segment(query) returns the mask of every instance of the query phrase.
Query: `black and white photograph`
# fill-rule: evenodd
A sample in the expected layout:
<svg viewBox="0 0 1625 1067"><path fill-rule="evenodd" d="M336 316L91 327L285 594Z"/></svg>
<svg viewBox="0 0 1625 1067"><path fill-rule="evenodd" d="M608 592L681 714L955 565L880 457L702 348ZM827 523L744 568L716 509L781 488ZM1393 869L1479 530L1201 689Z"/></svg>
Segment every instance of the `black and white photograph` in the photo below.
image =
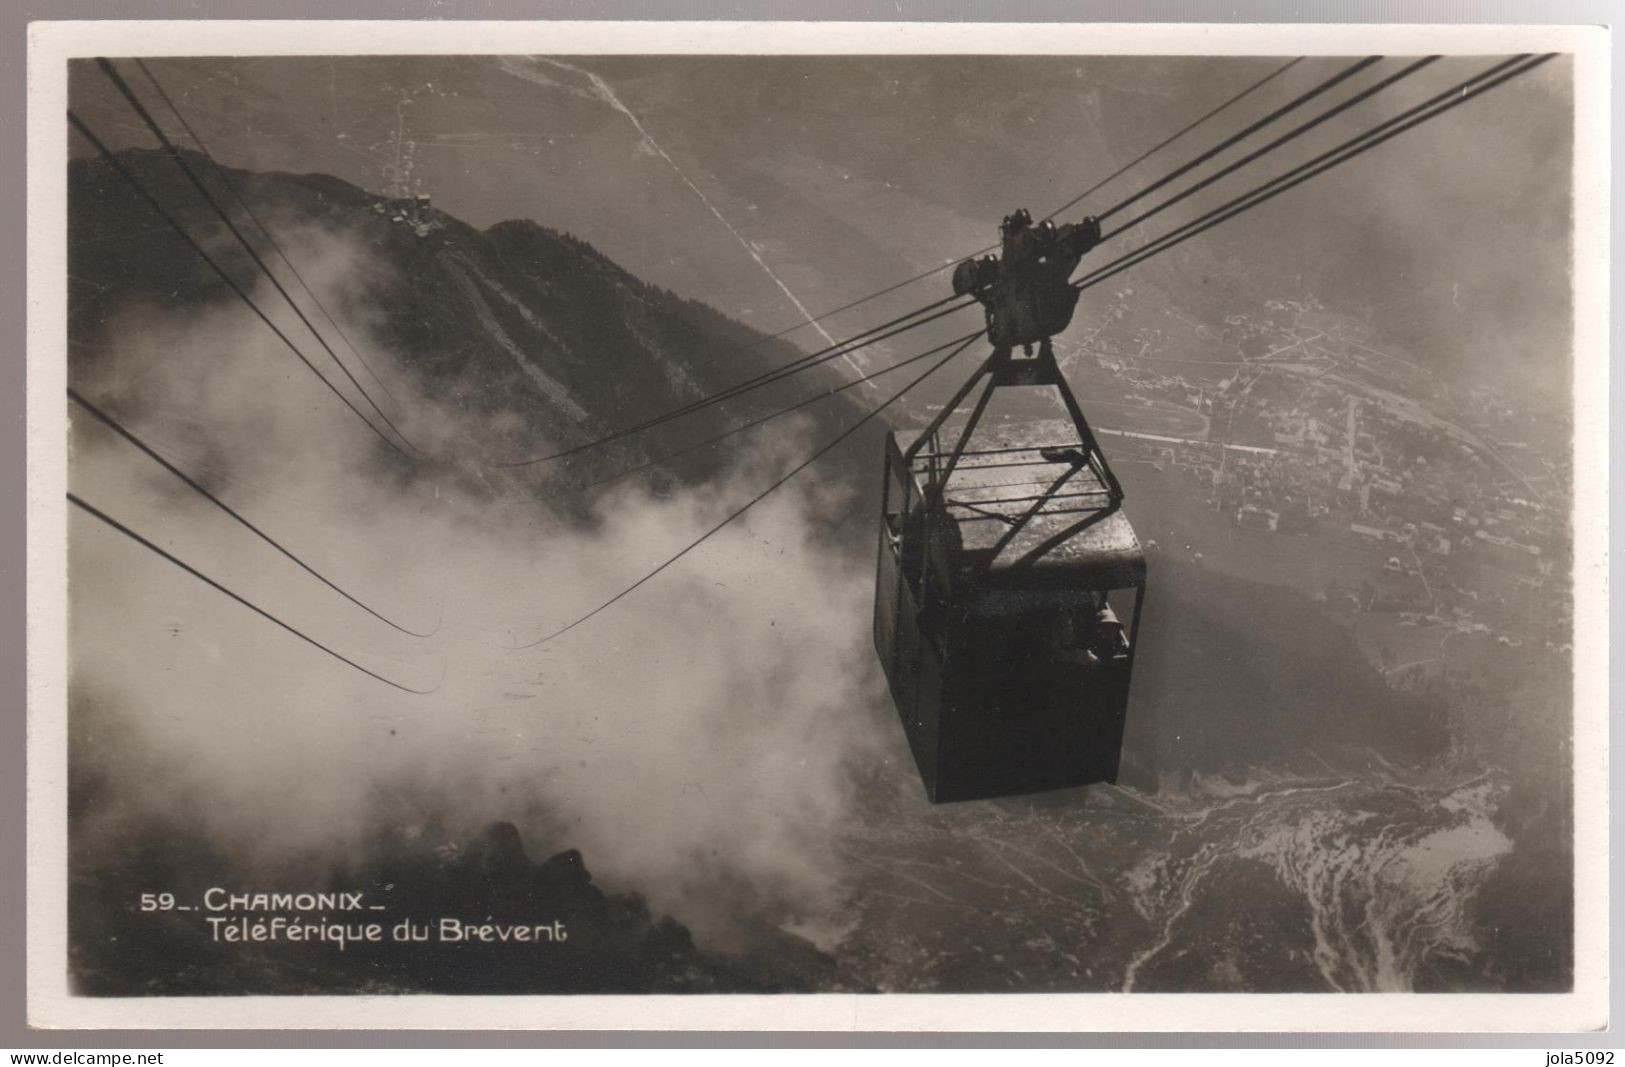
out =
<svg viewBox="0 0 1625 1067"><path fill-rule="evenodd" d="M1607 206L1595 188L1598 40L1581 31L1142 34L876 27L849 39L792 28L486 29L345 30L97 34L35 50L30 212L51 211L30 283L51 294L30 354L31 526L33 581L59 599L30 623L61 646L30 666L31 881L31 967L56 1019L233 1021L333 1011L353 1025L446 1025L464 1003L509 1026L551 1026L598 1005L622 1026L751 1004L739 1027L836 1000L835 1017L942 1003L942 1027L1028 994L1129 994L1056 1001L1055 1029L1101 1027L1103 1014L1224 1002L1231 1027L1272 998L1158 998L1158 994L1301 994L1303 1025L1429 1025L1499 1002L1460 1028L1601 1022L1603 909L1606 746L1602 252Z"/></svg>

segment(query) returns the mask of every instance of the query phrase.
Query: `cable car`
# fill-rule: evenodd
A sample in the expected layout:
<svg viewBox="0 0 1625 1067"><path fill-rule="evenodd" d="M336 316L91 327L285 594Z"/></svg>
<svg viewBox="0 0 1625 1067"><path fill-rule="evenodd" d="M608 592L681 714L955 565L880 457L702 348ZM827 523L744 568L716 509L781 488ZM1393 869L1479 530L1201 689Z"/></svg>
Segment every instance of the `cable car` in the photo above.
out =
<svg viewBox="0 0 1625 1067"><path fill-rule="evenodd" d="M921 434L908 444L896 431L887 437L874 621L874 642L930 801L979 799L1116 780L1147 573L1143 551L1122 508L1123 492L1054 358L1048 336L1039 337L1036 356L1019 329L994 336L994 351ZM995 394L1006 388L1050 389L1058 392L1068 420L986 430L980 424ZM976 289L992 319L1021 304L1022 293L1000 288L997 277ZM981 393L949 444L943 431L979 384ZM1038 330L1056 326L1053 316Z"/></svg>

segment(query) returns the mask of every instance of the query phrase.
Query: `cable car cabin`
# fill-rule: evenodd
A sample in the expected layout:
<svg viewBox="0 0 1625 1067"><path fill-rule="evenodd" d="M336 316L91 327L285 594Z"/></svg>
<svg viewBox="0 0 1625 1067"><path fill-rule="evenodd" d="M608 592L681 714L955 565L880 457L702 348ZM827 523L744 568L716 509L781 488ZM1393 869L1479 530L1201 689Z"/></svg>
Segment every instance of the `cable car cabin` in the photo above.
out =
<svg viewBox="0 0 1625 1067"><path fill-rule="evenodd" d="M1068 275L1101 237L1099 221L1033 227L1029 212L1017 210L1001 223L1002 256L960 263L952 280L956 295L973 294L984 307L992 353L909 446L888 436L874 625L876 645L919 770L933 802L981 798L1116 780L1146 577L1144 554L1121 508L1123 493L1055 358L1052 337L1068 327L1078 298ZM997 391L1008 388L1053 389L1070 421L1070 434L1027 427L979 444L977 429ZM948 449L941 447L941 432L979 385L983 388Z"/></svg>
<svg viewBox="0 0 1625 1067"><path fill-rule="evenodd" d="M887 442L885 488L874 623L876 645L929 798L935 802L982 798L1116 780L1147 568L1140 544L1114 497L1109 474L1081 460L1079 448L1007 447L961 453L951 491L937 495L930 490L952 455L923 449L908 460L894 433Z"/></svg>

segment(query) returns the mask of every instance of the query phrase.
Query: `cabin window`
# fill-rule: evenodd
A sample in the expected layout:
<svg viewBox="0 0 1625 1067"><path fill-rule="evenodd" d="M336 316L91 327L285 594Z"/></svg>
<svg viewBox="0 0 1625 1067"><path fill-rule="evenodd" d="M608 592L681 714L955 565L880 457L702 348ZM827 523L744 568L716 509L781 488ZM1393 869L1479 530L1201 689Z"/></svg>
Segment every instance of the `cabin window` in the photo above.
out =
<svg viewBox="0 0 1625 1067"><path fill-rule="evenodd" d="M896 452L895 447L890 447L887 456L883 509L887 531L894 551L903 533L905 516L912 503L912 479L906 466Z"/></svg>

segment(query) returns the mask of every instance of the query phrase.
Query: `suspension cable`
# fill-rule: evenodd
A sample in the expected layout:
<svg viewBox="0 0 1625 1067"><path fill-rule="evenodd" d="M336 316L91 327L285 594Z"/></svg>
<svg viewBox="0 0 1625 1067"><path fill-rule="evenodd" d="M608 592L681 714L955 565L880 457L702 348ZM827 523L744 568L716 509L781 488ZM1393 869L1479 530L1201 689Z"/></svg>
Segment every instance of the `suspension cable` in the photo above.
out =
<svg viewBox="0 0 1625 1067"><path fill-rule="evenodd" d="M67 500L110 527L223 594L326 654L357 671L399 690L416 695L429 695L440 689L440 682L430 689L416 689L390 679L361 665L306 634L194 568L104 512L69 491Z"/></svg>
<svg viewBox="0 0 1625 1067"><path fill-rule="evenodd" d="M682 448L613 474L585 483L588 488L616 481L651 467L663 464L779 417L783 416L857 386L884 376L936 354L956 344L980 337L981 330L932 348L879 370L813 395L793 404Z"/></svg>
<svg viewBox="0 0 1625 1067"><path fill-rule="evenodd" d="M402 406L378 374L370 365L335 317L311 287L287 254L271 229L252 208L227 169L217 160L162 84L143 59L138 57L133 60L203 156L216 166L216 173L239 207L266 239L293 277L346 347L391 402L399 410Z"/></svg>
<svg viewBox="0 0 1625 1067"><path fill-rule="evenodd" d="M526 649L548 642L577 627L619 602L672 565L840 444L902 397L952 360L984 333L980 331L972 335L925 371L861 417L799 464L679 551L597 607L564 626L526 644L512 646L512 650Z"/></svg>
<svg viewBox="0 0 1625 1067"><path fill-rule="evenodd" d="M393 621L355 597L326 577L157 452L121 423L70 387L67 392L70 400L127 442L309 574L351 603L401 633L420 638L430 638L439 628L438 620L434 629L426 633L414 631Z"/></svg>
<svg viewBox="0 0 1625 1067"><path fill-rule="evenodd" d="M1261 203L1381 143L1553 58L1549 54L1495 76L1497 72L1523 60L1522 56L1500 64L1364 133L1302 166L1209 213L1199 225L1181 228L1176 238L1125 256L1075 285L1082 289L1148 258L1224 220ZM977 333L826 445L751 500L667 560L600 605L561 628L516 648L529 648L551 641L603 612L658 575L812 463L968 347L982 333Z"/></svg>
<svg viewBox="0 0 1625 1067"><path fill-rule="evenodd" d="M1300 55L1277 68L1174 133L1045 216L1045 220L1053 219L1074 206L1113 180L1207 121L1213 118L1256 90L1283 74L1305 59Z"/></svg>
<svg viewBox="0 0 1625 1067"><path fill-rule="evenodd" d="M857 350L897 336L975 304L975 300L968 298L941 311L874 336L857 345L847 342L800 359L790 365L757 375L750 379L642 422L550 454L492 465L500 467L528 466L566 457L637 434L703 409L777 382L816 365L829 362ZM933 308L960 299L955 295L927 307ZM921 309L895 322L914 317L926 309ZM865 333L872 333L893 324L888 323Z"/></svg>
<svg viewBox="0 0 1625 1067"><path fill-rule="evenodd" d="M1102 236L1102 240L1122 233L1138 225L1243 167L1293 140L1437 61L1440 57L1435 55L1422 57L1338 104L1167 199Z"/></svg>
<svg viewBox="0 0 1625 1067"><path fill-rule="evenodd" d="M788 364L761 372L710 395L688 403L667 413L674 416L687 414L785 379L812 367L827 363L861 349L895 337L916 327L944 317L972 304L973 300L960 298L957 293L862 331L843 341L800 357ZM651 421L649 425L658 425L668 420L663 415ZM956 305L924 318L920 317L951 304Z"/></svg>
<svg viewBox="0 0 1625 1067"><path fill-rule="evenodd" d="M239 228L153 117L128 84L107 59L98 57L97 63L108 79L112 82L170 158L178 167L302 323L382 421L413 451L420 451L379 406L339 357L336 352L307 316Z"/></svg>
<svg viewBox="0 0 1625 1067"><path fill-rule="evenodd" d="M297 345L281 330L217 261L189 234L185 228L146 188L71 109L68 114L69 122L97 151L103 160L133 188L156 214L171 227L235 294L344 405L376 435L398 453L409 459L414 458L370 420L360 409L321 373Z"/></svg>
<svg viewBox="0 0 1625 1067"><path fill-rule="evenodd" d="M799 359L775 371L765 372L737 386L673 410L657 417L598 438L546 455L527 460L500 464L500 466L521 466L544 462L574 454L641 432L705 407L731 398L760 384L768 384L823 362L827 362L854 349L841 350L849 341ZM1381 56L1372 56L1355 62L1258 120L1184 164L1173 172L1110 209L1099 217L1104 218L1209 159L1277 119L1328 91L1378 61ZM1163 142L1159 145L1099 183L1061 209L1068 207L1165 145L1241 98L1299 61L1293 60L1252 85ZM973 301L967 300L954 306L950 311L969 306ZM909 329L932 319L923 319L903 329ZM937 307L956 298L948 298L930 306ZM903 316L906 320L926 309ZM879 337L864 343L870 344L885 338ZM1249 161L1261 155L1262 151L1249 157ZM1302 127L1292 135L1303 132ZM1378 90L1367 90L1366 95ZM899 330L885 336L894 336ZM876 330L892 325L888 323ZM1353 105L1345 104L1342 109Z"/></svg>
<svg viewBox="0 0 1625 1067"><path fill-rule="evenodd" d="M1382 57L1374 56L1359 61L1322 82L1248 127L1240 133L1235 135L1182 166L1172 174L1106 212L1114 212L1153 189L1165 184L1173 178L1189 170L1278 118L1299 107L1339 84L1343 81L1378 61ZM1240 100L1287 71L1302 61L1304 57L1299 56L1283 64L1172 134L1094 184L1045 217L1047 219L1053 218L1075 205L1163 148L1171 144L1182 136L1219 114ZM909 279L874 295L882 295L911 282L945 269L950 263ZM1369 90L1355 101L1343 105L1338 110L1342 110L1375 91ZM1000 246L992 245L981 250L977 255L996 250ZM788 370L812 358L806 356L803 360L799 360L784 369ZM858 301L851 305L844 306L826 314L833 314L864 301ZM802 322L791 330L810 324L818 318ZM928 307L936 307L949 301L944 300ZM919 314L928 309L921 309L909 315ZM1248 158L1253 159L1264 153L1260 152ZM1301 126L1292 136L1304 131ZM1395 78L1383 83L1383 87L1392 82ZM888 323L875 329L880 329L893 324ZM1281 142L1277 142L1268 147L1275 147ZM777 337L787 330L771 336ZM821 355L822 351L813 355ZM764 341L772 338L761 339ZM759 341L753 344L763 343Z"/></svg>
<svg viewBox="0 0 1625 1067"><path fill-rule="evenodd" d="M1222 140L1155 182L1116 204L1096 217L1103 221L1146 196L1176 179L1283 116L1309 102L1379 61L1382 56L1369 56L1357 61L1236 133Z"/></svg>
<svg viewBox="0 0 1625 1067"><path fill-rule="evenodd" d="M1053 219L1183 136L1221 113L1303 61L1305 57L1299 56L1288 61L1249 85L1112 172L1047 215L1045 219ZM998 250L999 245L994 244L928 269L887 287L766 336L752 343L749 347L754 347L803 329L810 325L862 305L946 270L966 258L975 258Z"/></svg>
<svg viewBox="0 0 1625 1067"><path fill-rule="evenodd" d="M849 353L867 335L881 331L954 301L957 297L949 297L910 312L839 343L801 357L777 369L763 372L711 396L683 405L657 417L552 454L502 466L521 466L561 458L638 433L714 403L723 402L751 389ZM1047 216L1053 218L1066 210L1297 65L1304 59L1301 55L1282 64L1101 179ZM887 288L752 342L747 350L882 296L951 267L957 260L930 269ZM1276 117L1337 83L1333 81L1318 87L1286 108L1276 112ZM972 254L980 255L996 250L999 246L991 245ZM1341 73L1337 81L1364 67ZM885 338L872 338L864 344L872 344Z"/></svg>
<svg viewBox="0 0 1625 1067"><path fill-rule="evenodd" d="M1527 57L1518 57L1501 63L1331 151L1306 164L1301 175L1276 179L1259 187L1261 191L1273 185L1280 185L1238 207L1226 206L1216 211L1214 219L1158 249L1142 250L1122 258L1127 261L1109 271L1114 274L1262 202L1310 178L1519 75L1552 58L1551 53L1495 76L1497 72ZM517 648L528 648L548 642L596 616L636 590L750 508L941 367L982 334L973 334L968 340L842 434L730 516L615 596L563 627ZM1259 190L1238 199L1239 202L1257 194ZM1109 274L1078 287L1095 284ZM1492 79L1474 88L1474 83Z"/></svg>
<svg viewBox="0 0 1625 1067"><path fill-rule="evenodd" d="M1213 209L1148 244L1102 266L1072 283L1076 289L1085 289L1189 239L1400 134L1518 76L1551 59L1554 53L1532 58L1527 53L1500 62L1359 135Z"/></svg>

